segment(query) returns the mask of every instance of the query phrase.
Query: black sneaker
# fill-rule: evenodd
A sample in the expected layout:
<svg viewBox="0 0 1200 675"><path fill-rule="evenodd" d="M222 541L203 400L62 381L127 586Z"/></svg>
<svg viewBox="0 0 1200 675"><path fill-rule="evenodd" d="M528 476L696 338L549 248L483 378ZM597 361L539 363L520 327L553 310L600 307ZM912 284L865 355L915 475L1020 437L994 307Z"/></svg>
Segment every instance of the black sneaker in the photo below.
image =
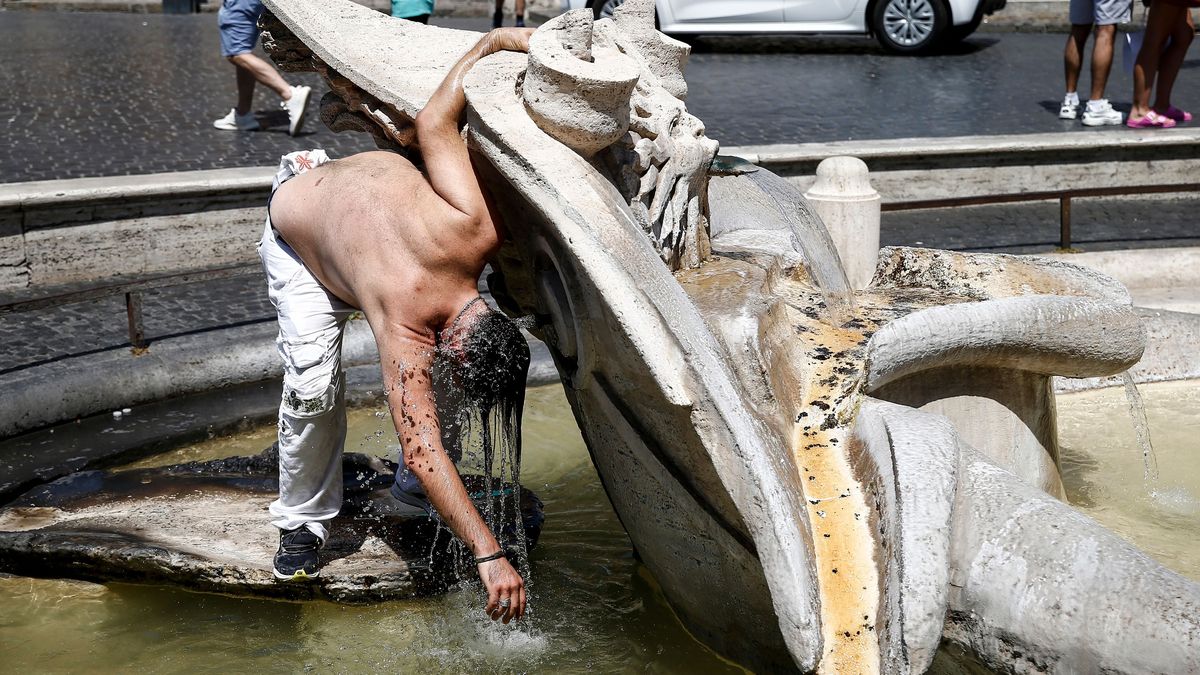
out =
<svg viewBox="0 0 1200 675"><path fill-rule="evenodd" d="M296 580L319 577L318 551L321 545L320 539L304 526L294 530L280 530L280 546L274 557L273 573L276 579L285 580Z"/></svg>

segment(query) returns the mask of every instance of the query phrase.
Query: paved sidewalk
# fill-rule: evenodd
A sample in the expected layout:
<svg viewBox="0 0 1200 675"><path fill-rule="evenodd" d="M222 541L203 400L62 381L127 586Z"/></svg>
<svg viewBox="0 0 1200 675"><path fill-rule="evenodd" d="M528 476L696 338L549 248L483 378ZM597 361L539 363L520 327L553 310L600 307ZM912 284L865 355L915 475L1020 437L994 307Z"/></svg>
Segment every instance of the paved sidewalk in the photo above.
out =
<svg viewBox="0 0 1200 675"><path fill-rule="evenodd" d="M290 74L289 78L314 86L314 105L305 136L289 138L271 95L261 89L255 102L270 129L253 133L219 132L210 125L234 103L234 69L219 56L215 16L13 11L0 13L0 155L0 182L270 165L278 155L302 147L326 147L335 157L374 147L360 134L333 134L320 125L314 108L325 88L315 74ZM1125 128L1090 129L1057 119L1063 38L1062 34L980 33L955 52L927 58L885 56L871 39L861 38L707 38L698 43L687 73L691 89L688 107L707 124L709 135L727 146L862 139L1074 131L1080 133L1125 134ZM1195 86L1197 59L1188 60L1177 86L1177 105L1200 110L1200 90ZM1127 109L1132 87L1118 60L1109 90L1118 108ZM491 25L488 19L434 19L443 26L483 31Z"/></svg>

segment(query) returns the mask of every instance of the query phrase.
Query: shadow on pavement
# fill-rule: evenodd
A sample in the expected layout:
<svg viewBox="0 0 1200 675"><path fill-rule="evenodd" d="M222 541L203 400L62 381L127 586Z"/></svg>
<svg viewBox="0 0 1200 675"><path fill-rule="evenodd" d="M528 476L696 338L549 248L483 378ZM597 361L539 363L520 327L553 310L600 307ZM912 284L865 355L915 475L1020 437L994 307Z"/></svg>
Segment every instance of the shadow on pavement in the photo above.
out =
<svg viewBox="0 0 1200 675"><path fill-rule="evenodd" d="M907 56L895 55L888 53L870 36L814 36L796 35L792 36L768 35L708 36L701 37L673 35L676 39L680 39L692 46L693 53L768 54L859 54L889 57L911 58ZM1000 41L995 37L973 37L964 41L945 46L925 56L930 57L972 55L988 49Z"/></svg>

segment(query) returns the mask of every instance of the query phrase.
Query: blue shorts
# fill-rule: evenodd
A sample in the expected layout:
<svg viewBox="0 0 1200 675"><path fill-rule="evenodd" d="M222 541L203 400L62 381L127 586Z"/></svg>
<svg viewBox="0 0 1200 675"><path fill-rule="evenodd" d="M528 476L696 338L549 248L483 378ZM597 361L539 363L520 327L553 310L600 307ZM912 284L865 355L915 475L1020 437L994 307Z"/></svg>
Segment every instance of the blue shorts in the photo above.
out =
<svg viewBox="0 0 1200 675"><path fill-rule="evenodd" d="M1132 16L1132 0L1069 0L1069 20L1072 25L1084 25L1093 24L1101 26L1128 23Z"/></svg>
<svg viewBox="0 0 1200 675"><path fill-rule="evenodd" d="M252 52L259 37L258 21L264 10L261 0L224 0L218 14L218 23L220 35L222 56L229 57Z"/></svg>

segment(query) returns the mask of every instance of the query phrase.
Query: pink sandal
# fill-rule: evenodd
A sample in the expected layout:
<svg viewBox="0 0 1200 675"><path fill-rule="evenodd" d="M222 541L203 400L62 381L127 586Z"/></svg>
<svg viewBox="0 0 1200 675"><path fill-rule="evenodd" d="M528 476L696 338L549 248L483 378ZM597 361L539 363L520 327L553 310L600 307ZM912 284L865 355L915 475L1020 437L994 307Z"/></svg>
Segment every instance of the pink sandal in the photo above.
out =
<svg viewBox="0 0 1200 675"><path fill-rule="evenodd" d="M1151 109L1145 116L1137 119L1130 116L1126 123L1127 127L1136 129L1157 128L1171 128L1176 126L1176 121L1172 119L1159 114Z"/></svg>
<svg viewBox="0 0 1200 675"><path fill-rule="evenodd" d="M1192 114L1173 105L1169 105L1164 111L1155 111L1159 115L1171 119L1178 123L1190 122L1193 118Z"/></svg>

